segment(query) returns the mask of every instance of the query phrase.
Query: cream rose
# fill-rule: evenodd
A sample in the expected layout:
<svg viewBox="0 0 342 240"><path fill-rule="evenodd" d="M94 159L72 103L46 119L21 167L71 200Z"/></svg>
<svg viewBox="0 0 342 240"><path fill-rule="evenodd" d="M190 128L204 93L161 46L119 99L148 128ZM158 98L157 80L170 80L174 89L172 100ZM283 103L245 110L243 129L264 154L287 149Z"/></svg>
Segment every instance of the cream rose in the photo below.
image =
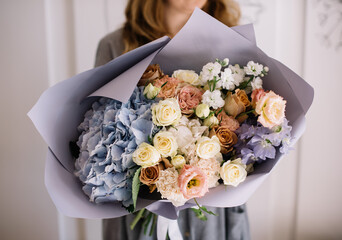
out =
<svg viewBox="0 0 342 240"><path fill-rule="evenodd" d="M144 89L144 93L143 91L144 96L148 99L154 99L159 93L161 89L157 87L154 87L150 82Z"/></svg>
<svg viewBox="0 0 342 240"><path fill-rule="evenodd" d="M165 126L176 125L179 121L181 117L181 110L180 108L177 100L172 98L168 98L159 102L158 104L154 104L152 107L152 120L155 125L160 126Z"/></svg>
<svg viewBox="0 0 342 240"><path fill-rule="evenodd" d="M173 77L183 81L189 83L193 85L199 85L199 78L198 74L194 73L196 72L192 70L177 70L176 72L175 70L172 76Z"/></svg>
<svg viewBox="0 0 342 240"><path fill-rule="evenodd" d="M177 169L181 169L186 163L186 162L185 158L181 155L177 155L173 157L171 161L171 164Z"/></svg>
<svg viewBox="0 0 342 240"><path fill-rule="evenodd" d="M172 157L176 155L177 153L178 145L176 139L172 133L170 132L165 131L161 131L155 135L153 139L153 143L154 147L158 150L162 157Z"/></svg>
<svg viewBox="0 0 342 240"><path fill-rule="evenodd" d="M286 101L280 96L276 94L272 91L270 91L263 96L257 101L255 111L259 114L258 121L265 127L271 128L275 126L280 125L283 121L285 117L285 111Z"/></svg>
<svg viewBox="0 0 342 240"><path fill-rule="evenodd" d="M198 117L202 119L207 118L209 116L210 112L209 106L206 104L199 104L196 108L195 112L197 116Z"/></svg>
<svg viewBox="0 0 342 240"><path fill-rule="evenodd" d="M218 140L217 136L213 136L212 138L206 137L201 137L198 141L196 145L196 152L199 157L205 159L207 159L215 157L215 155L219 153L221 148L219 138Z"/></svg>
<svg viewBox="0 0 342 240"><path fill-rule="evenodd" d="M151 145L144 142L145 143L140 144L137 149L133 152L132 158L135 163L143 167L147 167L155 165L160 161L161 157L161 156L157 149Z"/></svg>
<svg viewBox="0 0 342 240"><path fill-rule="evenodd" d="M243 164L241 158L239 158L232 161L228 161L224 163L221 167L220 171L220 175L223 180L225 185L231 185L235 187L245 180L247 175L246 166L247 165Z"/></svg>

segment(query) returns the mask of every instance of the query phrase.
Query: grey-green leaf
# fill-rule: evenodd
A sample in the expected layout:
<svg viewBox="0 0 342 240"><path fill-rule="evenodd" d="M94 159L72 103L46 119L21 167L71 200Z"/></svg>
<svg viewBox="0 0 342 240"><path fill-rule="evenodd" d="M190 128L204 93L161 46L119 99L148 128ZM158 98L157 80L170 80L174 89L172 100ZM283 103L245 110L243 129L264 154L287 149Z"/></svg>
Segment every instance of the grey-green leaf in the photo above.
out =
<svg viewBox="0 0 342 240"><path fill-rule="evenodd" d="M132 201L133 199L134 211L136 208L136 203L139 191L140 185L140 180L139 178L141 170L141 166L139 169L137 169L134 175L132 185Z"/></svg>

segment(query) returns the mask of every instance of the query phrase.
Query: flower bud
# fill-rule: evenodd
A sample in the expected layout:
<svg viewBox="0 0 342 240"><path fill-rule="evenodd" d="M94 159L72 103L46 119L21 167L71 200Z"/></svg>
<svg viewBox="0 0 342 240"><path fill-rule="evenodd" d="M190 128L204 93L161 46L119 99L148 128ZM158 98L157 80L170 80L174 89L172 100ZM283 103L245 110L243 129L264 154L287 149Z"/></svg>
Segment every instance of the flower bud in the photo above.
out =
<svg viewBox="0 0 342 240"><path fill-rule="evenodd" d="M143 93L146 98L149 99L154 99L158 94L161 89L152 85L150 82L145 88Z"/></svg>
<svg viewBox="0 0 342 240"><path fill-rule="evenodd" d="M171 161L171 164L177 169L181 169L186 163L185 158L181 155L177 155L173 157Z"/></svg>
<svg viewBox="0 0 342 240"><path fill-rule="evenodd" d="M212 127L219 124L219 121L215 115L211 115L211 116L206 118L203 122L204 125L210 127Z"/></svg>
<svg viewBox="0 0 342 240"><path fill-rule="evenodd" d="M207 118L209 116L210 112L209 106L206 104L199 104L196 108L196 113L197 117L201 118L202 119Z"/></svg>

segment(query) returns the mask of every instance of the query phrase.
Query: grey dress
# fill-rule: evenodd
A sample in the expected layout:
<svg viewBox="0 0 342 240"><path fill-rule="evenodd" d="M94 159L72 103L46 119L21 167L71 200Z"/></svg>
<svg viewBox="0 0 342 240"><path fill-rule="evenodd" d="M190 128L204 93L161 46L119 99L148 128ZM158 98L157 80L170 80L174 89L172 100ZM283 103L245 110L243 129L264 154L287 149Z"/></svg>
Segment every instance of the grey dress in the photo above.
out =
<svg viewBox="0 0 342 240"><path fill-rule="evenodd" d="M248 218L245 205L229 208L220 208L208 207L209 210L217 214L218 216L207 215L208 220L204 222L198 219L195 214L191 209L187 209L180 211L178 221L179 226L184 239L185 240L204 240L208 239L217 240L246 240L250 239ZM138 223L133 231L130 230L130 225L136 215L130 214L126 216L112 219L103 219L103 239L108 240L151 240L157 239L156 232L155 230L152 236L144 235L141 221ZM96 55L96 59L95 66L103 65L116 57L122 54L124 47L122 39L122 30L120 29L105 36L99 43Z"/></svg>

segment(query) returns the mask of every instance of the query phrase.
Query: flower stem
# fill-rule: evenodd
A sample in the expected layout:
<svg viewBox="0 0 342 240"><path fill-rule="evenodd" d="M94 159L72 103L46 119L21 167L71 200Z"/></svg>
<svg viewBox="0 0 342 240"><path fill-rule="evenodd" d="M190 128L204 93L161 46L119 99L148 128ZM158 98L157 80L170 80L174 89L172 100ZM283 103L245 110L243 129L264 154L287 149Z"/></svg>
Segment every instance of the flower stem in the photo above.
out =
<svg viewBox="0 0 342 240"><path fill-rule="evenodd" d="M135 226L142 217L143 214L145 210L145 208L142 208L138 213L136 217L134 219L130 226L131 230L133 230Z"/></svg>
<svg viewBox="0 0 342 240"><path fill-rule="evenodd" d="M242 113L235 117L238 118L244 115L255 112L255 109L252 109L252 110L245 112Z"/></svg>

